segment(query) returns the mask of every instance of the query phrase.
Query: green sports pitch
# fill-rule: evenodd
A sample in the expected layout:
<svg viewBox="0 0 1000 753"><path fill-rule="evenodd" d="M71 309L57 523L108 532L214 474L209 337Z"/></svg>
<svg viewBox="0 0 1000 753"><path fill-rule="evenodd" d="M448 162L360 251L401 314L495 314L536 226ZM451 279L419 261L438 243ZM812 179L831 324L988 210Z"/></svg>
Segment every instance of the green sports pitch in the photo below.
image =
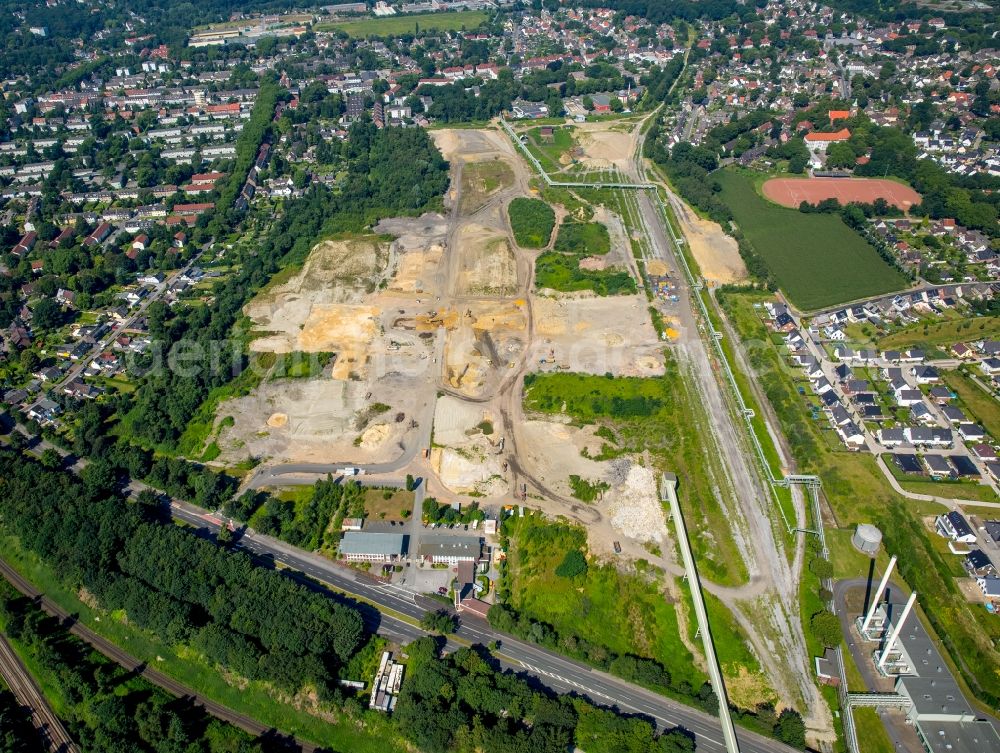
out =
<svg viewBox="0 0 1000 753"><path fill-rule="evenodd" d="M766 262L779 286L795 306L805 312L907 288L908 280L902 273L883 260L872 246L834 214L807 214L771 203L757 193L752 174L726 168L715 175L722 187L721 199L728 205L736 222L754 249Z"/></svg>

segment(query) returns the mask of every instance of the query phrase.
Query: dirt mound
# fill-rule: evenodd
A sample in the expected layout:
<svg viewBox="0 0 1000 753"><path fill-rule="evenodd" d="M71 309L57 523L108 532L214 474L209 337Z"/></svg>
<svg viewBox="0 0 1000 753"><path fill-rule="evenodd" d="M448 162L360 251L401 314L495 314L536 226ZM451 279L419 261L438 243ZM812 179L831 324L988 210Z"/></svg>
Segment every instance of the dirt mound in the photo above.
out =
<svg viewBox="0 0 1000 753"><path fill-rule="evenodd" d="M390 427L386 424L375 424L367 428L362 434L360 438L360 447L365 450L374 450L383 445L390 435Z"/></svg>
<svg viewBox="0 0 1000 753"><path fill-rule="evenodd" d="M274 413L268 418L266 423L269 427L276 428L284 427L288 421L288 416L283 413Z"/></svg>
<svg viewBox="0 0 1000 753"><path fill-rule="evenodd" d="M684 229L692 253L701 271L702 276L710 283L723 284L735 283L746 279L748 275L745 265L740 255L736 240L726 234L718 224L710 221L704 220L691 213L686 217L687 223Z"/></svg>
<svg viewBox="0 0 1000 753"><path fill-rule="evenodd" d="M654 474L650 469L634 464L629 470L624 483L610 491L606 497L611 525L627 537L646 542L661 542L666 534L666 521Z"/></svg>
<svg viewBox="0 0 1000 753"><path fill-rule="evenodd" d="M614 166L623 167L631 157L632 145L632 140L629 134L621 131L601 130L578 132L578 141L581 152L581 162L588 167L595 169L602 169Z"/></svg>

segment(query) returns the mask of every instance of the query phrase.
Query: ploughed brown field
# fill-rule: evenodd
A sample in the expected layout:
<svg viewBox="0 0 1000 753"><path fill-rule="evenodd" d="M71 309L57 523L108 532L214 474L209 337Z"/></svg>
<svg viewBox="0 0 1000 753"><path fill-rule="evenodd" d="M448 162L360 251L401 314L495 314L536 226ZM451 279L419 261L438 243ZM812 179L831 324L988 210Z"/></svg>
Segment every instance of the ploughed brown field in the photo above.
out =
<svg viewBox="0 0 1000 753"><path fill-rule="evenodd" d="M842 206L852 202L873 203L879 197L905 211L921 202L921 196L910 187L885 179L859 178L774 178L765 182L762 188L764 196L770 200L787 207L796 208L804 201L814 204L829 198L836 198Z"/></svg>

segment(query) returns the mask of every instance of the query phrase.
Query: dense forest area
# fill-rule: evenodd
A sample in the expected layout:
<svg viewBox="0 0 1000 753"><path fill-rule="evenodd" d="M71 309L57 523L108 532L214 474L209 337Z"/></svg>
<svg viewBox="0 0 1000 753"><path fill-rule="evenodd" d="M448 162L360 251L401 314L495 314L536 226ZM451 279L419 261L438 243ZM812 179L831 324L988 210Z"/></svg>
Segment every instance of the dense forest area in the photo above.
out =
<svg viewBox="0 0 1000 753"><path fill-rule="evenodd" d="M19 704L16 697L0 681L0 753L42 753L47 750L43 745L41 739L33 725L29 712Z"/></svg>
<svg viewBox="0 0 1000 753"><path fill-rule="evenodd" d="M28 657L42 684L50 692L70 735L84 751L132 751L139 753L262 753L272 747L262 740L254 740L240 730L214 719L185 699L176 699L100 655L70 633L56 619L46 616L33 602L16 594L7 583L0 585L0 624L22 654ZM8 692L0 692L0 753L34 753L43 750L34 728Z"/></svg>
<svg viewBox="0 0 1000 753"><path fill-rule="evenodd" d="M214 662L243 678L265 680L290 693L310 686L324 699L334 694L338 671L367 641L360 613L295 583L279 573L256 566L246 554L226 550L170 523L153 494L142 493L136 502L124 502L102 474L87 467L80 478L58 470L52 470L9 449L0 450L0 493L7 502L0 514L0 529L51 566L67 586L87 589L107 610L124 609L132 625L150 630L171 643L191 643Z"/></svg>
<svg viewBox="0 0 1000 753"><path fill-rule="evenodd" d="M555 696L530 689L526 682L512 675L498 673L490 660L473 649L463 648L443 658L438 658L438 644L433 638L423 638L408 646L408 676L394 714L395 723L418 748L426 753L445 753L452 750L480 750L486 753L563 753L574 746L589 753L692 753L695 749L694 736L676 728L658 736L654 727L644 719L623 717L567 695Z"/></svg>

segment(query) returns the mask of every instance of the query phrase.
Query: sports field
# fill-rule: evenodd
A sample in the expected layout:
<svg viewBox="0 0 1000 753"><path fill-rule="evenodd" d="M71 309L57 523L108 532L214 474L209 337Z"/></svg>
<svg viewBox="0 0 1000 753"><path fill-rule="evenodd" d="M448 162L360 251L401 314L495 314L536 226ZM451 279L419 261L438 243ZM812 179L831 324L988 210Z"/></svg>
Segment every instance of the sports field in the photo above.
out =
<svg viewBox="0 0 1000 753"><path fill-rule="evenodd" d="M414 33L417 27L421 30L457 31L464 29L470 30L477 27L489 17L485 11L458 11L454 12L429 13L384 17L366 18L317 24L316 31L345 31L350 37L365 38L372 36L393 36Z"/></svg>
<svg viewBox="0 0 1000 753"><path fill-rule="evenodd" d="M909 187L888 179L854 178L820 178L773 178L763 183L762 190L765 197L784 206L796 208L804 201L815 204L825 199L834 198L842 205L854 202L873 204L879 197L905 211L920 203L922 199L918 193Z"/></svg>
<svg viewBox="0 0 1000 753"><path fill-rule="evenodd" d="M907 279L879 256L875 249L834 214L807 214L781 207L767 201L756 192L751 173L725 169L716 174L723 189L720 197L729 207L737 224L758 254L765 260L778 284L793 304L805 312L857 299L907 288Z"/></svg>

